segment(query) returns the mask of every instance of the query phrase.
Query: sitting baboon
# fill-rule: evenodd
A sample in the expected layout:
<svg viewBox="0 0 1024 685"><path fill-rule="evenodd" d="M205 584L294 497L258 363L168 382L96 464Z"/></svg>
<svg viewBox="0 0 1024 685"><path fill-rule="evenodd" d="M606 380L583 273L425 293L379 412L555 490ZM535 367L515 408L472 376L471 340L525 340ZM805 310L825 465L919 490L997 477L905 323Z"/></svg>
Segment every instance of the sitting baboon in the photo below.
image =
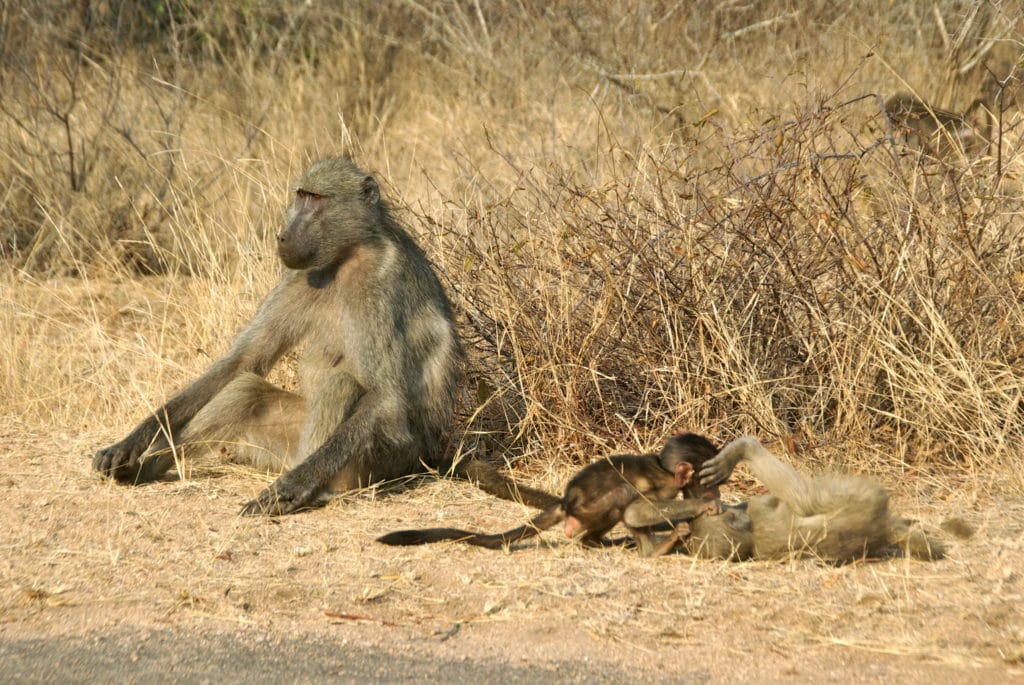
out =
<svg viewBox="0 0 1024 685"><path fill-rule="evenodd" d="M221 360L143 421L122 441L95 453L93 468L125 484L156 480L175 464L174 448L229 444L238 460L287 471L241 510L243 514L283 515L315 503L328 489L347 490L413 473L439 464L452 415L462 359L449 302L424 253L393 217L374 179L346 158L331 158L314 163L297 182L276 249L287 271ZM276 387L263 379L273 365L299 342L307 343L300 364L300 395ZM508 487L494 469L471 461L464 470L498 496L522 495L531 504L545 506L556 499L545 493Z"/></svg>
<svg viewBox="0 0 1024 685"><path fill-rule="evenodd" d="M562 499L542 512L526 525L502 533L486 534L450 528L438 528L396 531L378 538L378 542L397 546L425 544L448 540L494 549L499 549L536 535L564 521L564 534L591 546L599 545L604 534L621 521L623 513L632 502L648 499L664 500L677 496L682 488L689 484L696 468L716 453L715 447L705 438L694 434L681 434L668 439L660 454L628 455L614 455L588 465L578 472L568 483ZM693 496L675 503L685 517L691 518L709 510L717 510L717 488L701 488L696 494L708 493L703 497Z"/></svg>
<svg viewBox="0 0 1024 685"><path fill-rule="evenodd" d="M961 114L932 107L913 95L902 93L891 96L884 102L884 110L894 133L906 144L937 158L942 158L961 153L976 155L986 152L990 143L991 121L982 98L977 99Z"/></svg>
<svg viewBox="0 0 1024 685"><path fill-rule="evenodd" d="M835 475L807 478L774 456L753 437L741 437L731 442L699 469L699 480L704 487L712 487L726 480L739 462L743 461L770 492L738 505L723 505L721 514L693 516L692 508L682 505L686 500L661 502L638 500L630 505L623 514L623 521L627 526L648 536L646 551L658 554L668 552L677 541L686 551L699 557L736 560L785 558L791 556L812 556L840 563L882 555L895 548L920 559L938 559L944 555L944 547L940 542L930 539L910 522L889 512L889 495L883 487L863 476ZM683 523L656 547L649 539L658 526L667 522L670 526Z"/></svg>

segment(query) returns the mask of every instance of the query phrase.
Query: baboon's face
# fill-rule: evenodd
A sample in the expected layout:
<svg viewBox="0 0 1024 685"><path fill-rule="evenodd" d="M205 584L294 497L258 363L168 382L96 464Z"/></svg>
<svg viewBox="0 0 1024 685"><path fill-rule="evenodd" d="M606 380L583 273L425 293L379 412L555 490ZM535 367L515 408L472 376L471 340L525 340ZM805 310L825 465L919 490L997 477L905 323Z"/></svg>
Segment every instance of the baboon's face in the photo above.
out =
<svg viewBox="0 0 1024 685"><path fill-rule="evenodd" d="M341 261L351 248L370 237L379 219L379 189L373 178L360 172L352 163L344 159L328 159L315 163L294 185L294 198L286 212L284 228L278 237L278 254L285 266L292 269L319 269Z"/></svg>
<svg viewBox="0 0 1024 685"><path fill-rule="evenodd" d="M278 237L278 254L285 266L294 269L302 269L314 266L320 249L323 215L323 209L327 201L325 196L312 193L300 188L296 190L294 198L286 213L285 227Z"/></svg>

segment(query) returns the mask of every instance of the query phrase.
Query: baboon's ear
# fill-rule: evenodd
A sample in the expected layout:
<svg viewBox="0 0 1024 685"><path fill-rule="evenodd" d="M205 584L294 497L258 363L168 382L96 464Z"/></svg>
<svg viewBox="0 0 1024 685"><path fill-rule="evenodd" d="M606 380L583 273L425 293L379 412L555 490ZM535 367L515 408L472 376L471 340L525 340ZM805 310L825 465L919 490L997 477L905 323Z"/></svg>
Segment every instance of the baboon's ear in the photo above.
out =
<svg viewBox="0 0 1024 685"><path fill-rule="evenodd" d="M687 462L681 462L676 465L674 473L674 484L676 488L681 489L687 485L692 478L694 470L692 465Z"/></svg>
<svg viewBox="0 0 1024 685"><path fill-rule="evenodd" d="M369 175L364 177L361 186L362 200L369 205L376 205L380 199L380 193L378 185L373 177Z"/></svg>

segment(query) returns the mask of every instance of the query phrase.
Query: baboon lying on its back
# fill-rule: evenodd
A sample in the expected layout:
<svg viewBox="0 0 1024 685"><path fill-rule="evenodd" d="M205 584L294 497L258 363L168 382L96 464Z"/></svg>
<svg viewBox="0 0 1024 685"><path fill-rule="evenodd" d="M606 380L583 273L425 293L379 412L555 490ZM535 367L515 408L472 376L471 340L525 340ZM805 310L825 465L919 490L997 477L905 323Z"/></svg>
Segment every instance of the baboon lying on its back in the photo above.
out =
<svg viewBox="0 0 1024 685"><path fill-rule="evenodd" d="M623 521L637 536L643 552L654 554L666 553L678 542L687 552L700 557L737 560L784 558L791 555L811 556L842 563L860 558L883 555L895 547L918 559L938 559L944 555L944 545L931 539L909 521L889 512L889 495L882 486L864 477L844 475L805 477L770 453L754 437L741 437L731 442L698 470L702 486L714 486L726 480L739 462L743 460L768 490L768 494L756 496L739 505L725 505L718 515L694 515L686 500L664 501L636 500L623 513ZM682 524L655 547L653 534L658 526L667 523Z"/></svg>

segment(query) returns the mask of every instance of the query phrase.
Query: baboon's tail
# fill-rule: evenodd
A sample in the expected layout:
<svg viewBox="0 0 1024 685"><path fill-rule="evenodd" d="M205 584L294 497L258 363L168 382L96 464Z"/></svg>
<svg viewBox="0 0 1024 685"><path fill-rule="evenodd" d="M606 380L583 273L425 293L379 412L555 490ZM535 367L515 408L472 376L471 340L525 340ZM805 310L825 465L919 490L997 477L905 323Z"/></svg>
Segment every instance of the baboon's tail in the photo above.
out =
<svg viewBox="0 0 1024 685"><path fill-rule="evenodd" d="M549 493L527 486L519 484L501 472L494 466L477 458L471 457L463 460L456 464L452 470L453 475L464 477L485 492L499 498L511 501L520 502L537 509L547 509L559 503L561 498Z"/></svg>
<svg viewBox="0 0 1024 685"><path fill-rule="evenodd" d="M450 528L417 529L397 531L378 537L377 542L394 546L406 546L427 544L444 541L453 541L493 549L501 549L516 542L533 537L565 519L565 514L559 502L536 516L526 525L499 534L485 534Z"/></svg>
<svg viewBox="0 0 1024 685"><path fill-rule="evenodd" d="M485 535L463 530L451 528L431 528L429 529L416 529L395 531L377 538L377 542L393 546L407 546L429 544L444 541L455 541L495 549L500 549L502 544L500 535Z"/></svg>
<svg viewBox="0 0 1024 685"><path fill-rule="evenodd" d="M942 559L946 553L945 543L928 537L920 527L912 525L908 519L896 519L893 524L891 542L899 547L904 554L913 558L927 561Z"/></svg>
<svg viewBox="0 0 1024 685"><path fill-rule="evenodd" d="M538 534L538 530L532 523L521 527L497 534L485 534L457 529L447 528L415 529L395 531L377 538L377 542L393 546L408 546L428 544L445 541L459 542L489 549L501 549L507 546Z"/></svg>

